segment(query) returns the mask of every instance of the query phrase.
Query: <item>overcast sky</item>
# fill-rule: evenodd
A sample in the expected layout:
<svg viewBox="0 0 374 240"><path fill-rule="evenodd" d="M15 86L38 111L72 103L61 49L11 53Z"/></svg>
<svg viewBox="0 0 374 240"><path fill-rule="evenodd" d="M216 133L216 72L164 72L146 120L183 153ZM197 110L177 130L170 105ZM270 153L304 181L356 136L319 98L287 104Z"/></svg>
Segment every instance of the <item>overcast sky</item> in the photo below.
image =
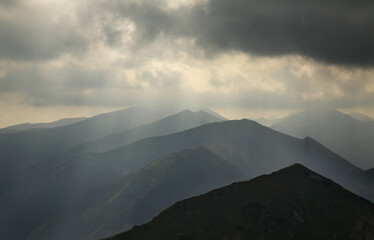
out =
<svg viewBox="0 0 374 240"><path fill-rule="evenodd" d="M267 114L278 114L297 109L319 107L359 110L374 115L374 2L369 0L158 0L78 0L0 0L0 126L29 121L50 121L61 117L86 115L135 105L148 104L175 105L182 107L209 107L234 117L261 111Z"/></svg>

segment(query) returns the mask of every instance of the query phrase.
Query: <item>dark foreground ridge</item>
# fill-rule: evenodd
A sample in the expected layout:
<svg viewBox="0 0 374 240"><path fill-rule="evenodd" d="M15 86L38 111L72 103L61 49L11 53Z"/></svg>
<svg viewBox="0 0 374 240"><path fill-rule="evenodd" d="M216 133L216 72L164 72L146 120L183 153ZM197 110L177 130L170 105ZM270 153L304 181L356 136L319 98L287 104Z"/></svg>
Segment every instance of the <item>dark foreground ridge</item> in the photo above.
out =
<svg viewBox="0 0 374 240"><path fill-rule="evenodd" d="M249 181L237 183L212 191L203 195L178 202L163 212L149 223L139 226L135 226L131 230L106 239L109 240L146 239L373 239L374 233L374 205L368 201L352 193L330 180L310 170L299 164L295 164L271 174L261 176Z"/></svg>

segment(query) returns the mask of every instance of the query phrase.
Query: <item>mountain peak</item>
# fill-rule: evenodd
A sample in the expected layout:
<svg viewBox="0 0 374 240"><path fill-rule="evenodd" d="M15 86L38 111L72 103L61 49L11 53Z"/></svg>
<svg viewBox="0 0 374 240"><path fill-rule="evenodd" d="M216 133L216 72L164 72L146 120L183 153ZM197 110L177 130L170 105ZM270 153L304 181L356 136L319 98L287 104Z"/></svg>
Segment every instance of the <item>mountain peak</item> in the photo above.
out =
<svg viewBox="0 0 374 240"><path fill-rule="evenodd" d="M194 112L189 109L186 109L184 110L178 113L192 113Z"/></svg>
<svg viewBox="0 0 374 240"><path fill-rule="evenodd" d="M181 111L169 116L169 117L182 116L186 116L199 115L203 115L212 119L214 118L218 121L222 121L222 120L218 118L218 117L214 115L201 110L199 111L193 111L189 109L184 109L186 110Z"/></svg>
<svg viewBox="0 0 374 240"><path fill-rule="evenodd" d="M303 165L299 163L294 163L296 164L291 165L288 167L284 168L278 171L291 171L289 170L296 171L307 171L312 172L312 171Z"/></svg>
<svg viewBox="0 0 374 240"><path fill-rule="evenodd" d="M200 110L204 112L215 116L221 120L224 121L228 120L227 118L212 110L208 108L204 108Z"/></svg>
<svg viewBox="0 0 374 240"><path fill-rule="evenodd" d="M374 205L344 189L330 180L308 169L299 163L268 175L264 175L245 182L235 183L225 187L211 191L203 195L181 201L164 211L150 222L141 226L137 226L129 231L110 238L111 240L140 239L354 239L364 239L368 236L374 236Z"/></svg>
<svg viewBox="0 0 374 240"><path fill-rule="evenodd" d="M267 175L263 175L253 179L255 182L257 178L258 179L264 180L266 178L273 180L277 178L281 181L287 180L291 185L293 181L292 179L296 179L295 183L304 179L305 179L309 178L314 180L325 181L325 182L331 184L329 183L334 184L340 188L343 188L337 184L313 171L303 165L299 163L294 164L279 170ZM243 182L244 185L247 182ZM288 187L292 188L292 185ZM243 183L238 183L241 184Z"/></svg>

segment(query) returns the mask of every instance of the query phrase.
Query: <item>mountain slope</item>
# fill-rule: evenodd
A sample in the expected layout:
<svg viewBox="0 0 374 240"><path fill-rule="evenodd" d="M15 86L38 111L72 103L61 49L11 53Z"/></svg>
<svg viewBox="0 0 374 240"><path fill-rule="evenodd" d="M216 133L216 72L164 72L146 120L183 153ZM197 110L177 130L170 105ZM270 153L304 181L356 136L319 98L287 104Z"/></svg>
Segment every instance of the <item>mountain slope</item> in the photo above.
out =
<svg viewBox="0 0 374 240"><path fill-rule="evenodd" d="M26 178L31 178L38 175L62 168L72 162L83 162L87 159L94 157L90 152L99 152L108 149L114 148L117 146L123 146L141 139L151 137L170 134L213 122L221 122L218 118L204 112L193 112L186 110L149 124L140 126L90 142L79 145L61 154L55 155L42 161L38 164L27 170L24 174Z"/></svg>
<svg viewBox="0 0 374 240"><path fill-rule="evenodd" d="M189 110L185 110L157 121L150 124L144 125L127 130L90 142L77 146L80 151L91 152L102 152L111 150L117 148L144 138L156 136L166 135L177 132L200 126L206 124L216 122L221 122L221 119L213 115L207 113L203 111L195 112Z"/></svg>
<svg viewBox="0 0 374 240"><path fill-rule="evenodd" d="M87 118L82 117L84 118L71 118L61 119L53 122L47 123L26 123L15 125L0 129L0 133L14 133L24 131L34 130L48 128L52 128L65 126L71 124L87 119Z"/></svg>
<svg viewBox="0 0 374 240"><path fill-rule="evenodd" d="M106 189L109 185L119 182L125 177L136 173L149 164L171 153L185 149L203 146L212 150L243 171L247 179L282 168L294 163L301 163L314 170L334 180L353 191L374 200L373 188L368 188L369 183L362 184L361 179L365 172L310 138L298 139L278 132L249 120L241 120L239 121L227 121L208 124L181 132L165 136L147 138L108 152L83 155L59 166L26 179L18 185L6 196L0 196L0 205L7 207L0 217L0 223L5 222L9 231L20 228L19 219L8 220L14 216L18 216L22 219L26 219L21 229L26 230L35 229L29 224L37 226L73 205L88 193L96 188Z"/></svg>
<svg viewBox="0 0 374 240"><path fill-rule="evenodd" d="M252 119L255 121L264 126L269 127L280 121L282 119L270 118L255 118L257 119Z"/></svg>
<svg viewBox="0 0 374 240"><path fill-rule="evenodd" d="M227 118L212 110L208 108L204 108L200 110L204 112L205 112L218 118L223 121L227 121L228 120Z"/></svg>
<svg viewBox="0 0 374 240"><path fill-rule="evenodd" d="M297 164L268 175L262 176L246 182L235 183L226 187L212 191L204 195L181 201L164 211L150 222L141 226L137 226L127 232L115 236L106 240L149 239L371 239L374 235L374 205L368 201L359 197L326 178L298 164Z"/></svg>
<svg viewBox="0 0 374 240"><path fill-rule="evenodd" d="M367 115L360 113L356 112L352 112L352 113L347 114L351 117L363 122L367 122L374 121L374 118L371 117Z"/></svg>
<svg viewBox="0 0 374 240"><path fill-rule="evenodd" d="M289 136L275 131L250 120L240 120L238 121L227 121L219 123L213 123L182 132L166 136L145 139L140 141L105 153L95 154L96 161L105 161L111 165L120 168L124 172L132 172L138 170L147 164L166 154L188 148L203 146L209 147L226 158L229 159L238 166L246 171L249 177L253 177L276 170L297 162L305 164L327 175L344 182L349 176L362 173L362 171L343 159L312 139L308 138L301 140ZM147 151L142 151L142 149L147 149Z"/></svg>
<svg viewBox="0 0 374 240"><path fill-rule="evenodd" d="M106 186L107 194L102 195L103 189L93 190L89 195L96 197L85 198L73 207L74 210L61 214L54 223L46 224L39 234L34 233L34 239L79 239L89 239L101 237L128 229L135 224L141 224L146 222L163 210L177 201L204 193L216 188L244 179L244 174L237 168L216 154L205 148L196 148L174 153L153 162L131 177L131 180L121 180L122 184L114 186L109 192ZM55 231L47 233L52 229Z"/></svg>
<svg viewBox="0 0 374 240"><path fill-rule="evenodd" d="M31 223L32 225L49 218L87 194L92 189L112 183L122 178L123 174L116 169L116 166L111 167L103 162L96 162L92 165L90 161L93 158L90 153L85 155L81 152L99 151L104 149L126 144L143 138L158 135L163 135L183 130L212 122L217 122L221 120L204 112L193 112L186 110L150 124L137 127L85 144L80 145L62 154L57 154L40 162L36 165L24 171L21 179L7 191L5 196L0 197L0 203L9 206L14 206L9 214L14 216L18 212L21 216L25 212L32 212L37 211L43 204L45 215L38 214L38 221L34 219ZM77 160L82 165L78 166L68 164ZM30 228L26 222L22 228L26 230ZM44 197L53 193L51 197ZM10 203L8 199L14 199Z"/></svg>
<svg viewBox="0 0 374 240"><path fill-rule="evenodd" d="M164 117L164 113L156 111L140 108L131 108L98 115L93 117L76 123L61 127L9 134L0 134L0 157L2 161L0 163L0 188L3 188L11 183L14 179L18 178L21 173L20 171L43 159L68 149L76 145L109 135L117 132L154 121Z"/></svg>
<svg viewBox="0 0 374 240"><path fill-rule="evenodd" d="M168 154L190 148L204 146L216 152L237 166L244 170L248 178L253 177L279 169L294 163L301 163L331 178L358 193L357 183L363 172L359 169L315 141L309 138L301 140L288 136L262 126L255 122L247 120L229 121L209 124L181 132L165 136L147 138L114 150L102 153L71 156L71 160L48 170L26 179L15 188L34 192L33 196L38 196L35 192L42 190L47 192L58 186L62 189L68 189L72 197L76 198L95 187L118 181L124 176L131 173L135 173L150 163ZM66 203L70 198L64 197Z"/></svg>
<svg viewBox="0 0 374 240"><path fill-rule="evenodd" d="M273 129L299 138L303 138L308 136L316 140L329 148L360 168L365 169L374 167L374 163L373 159L374 155L374 150L373 146L374 142L374 123L368 122L361 122L335 110L309 110L303 112L297 113L279 122L272 127Z"/></svg>

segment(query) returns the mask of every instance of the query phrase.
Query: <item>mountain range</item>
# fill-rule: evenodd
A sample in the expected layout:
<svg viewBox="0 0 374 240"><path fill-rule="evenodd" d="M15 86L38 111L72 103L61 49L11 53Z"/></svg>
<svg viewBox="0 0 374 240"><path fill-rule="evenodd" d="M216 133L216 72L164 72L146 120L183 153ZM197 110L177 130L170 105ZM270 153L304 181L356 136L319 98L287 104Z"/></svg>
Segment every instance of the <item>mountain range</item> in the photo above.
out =
<svg viewBox="0 0 374 240"><path fill-rule="evenodd" d="M148 137L166 135L177 132L200 126L208 123L219 122L224 120L221 118L203 111L193 112L189 110L182 111L152 123L133 128L123 131L86 143L79 145L72 149L87 152L103 152L111 150Z"/></svg>
<svg viewBox="0 0 374 240"><path fill-rule="evenodd" d="M181 201L162 212L150 222L140 226L135 226L129 231L106 239L108 240L191 239L372 239L374 235L374 204L348 191L332 181L298 164L297 164L268 175L258 177L250 181L235 183L199 196Z"/></svg>
<svg viewBox="0 0 374 240"><path fill-rule="evenodd" d="M0 205L9 207L4 210L0 221L6 228L0 230L6 237L10 232L17 233L20 239L24 239L26 233L32 229L41 222L49 219L63 209L66 209L71 204L94 188L113 182L112 180L118 178L117 171L108 173L114 176L103 177L103 174L107 173L104 169L110 165L105 164L103 169L100 165L91 165L86 161L90 159L91 154L89 151L91 147L99 142L103 144L106 143L105 147L113 147L110 143L117 145L121 142L125 144L142 138L171 133L212 122L221 120L216 117L201 111L199 112L184 111L165 118L156 122L113 135L85 145L80 145L72 149L42 160L22 172L22 175L6 188L2 189L2 194L0 194ZM73 168L68 164L77 160L84 164L88 163L90 168ZM30 213L37 214L42 206L45 214L39 214L31 221L25 216ZM13 231L21 225L24 231ZM15 239L15 235L8 238ZM24 223L19 220L24 218ZM114 139L118 141L112 141Z"/></svg>
<svg viewBox="0 0 374 240"><path fill-rule="evenodd" d="M9 134L0 134L0 158L2 159L0 163L0 189L4 188L10 184L17 178L22 175L22 171L44 159L58 153L65 151L74 146L106 136L110 135L117 132L156 121L170 114L140 107L126 109L98 115L75 123L60 127L30 131L25 131Z"/></svg>
<svg viewBox="0 0 374 240"><path fill-rule="evenodd" d="M32 231L37 240L44 236L58 238L61 229L72 234L79 233L87 233L84 238L82 235L79 239L89 239L94 236L102 237L100 229L109 236L112 232L98 223L91 225L88 232L82 231L83 227L76 230L65 228L63 223L59 222L54 224L53 219L69 219L68 223L80 221L76 216L95 216L96 209L105 204L119 191L127 185L129 180L146 166L172 153L186 149L204 146L228 161L243 172L243 180L274 171L294 163L301 163L318 172L336 181L351 190L362 195L371 196L369 188L362 186L363 171L351 164L341 157L310 138L299 139L280 133L249 120L238 120L213 123L177 133L165 136L147 138L107 152L94 154L90 153L64 165L28 179L16 187L14 192L4 199L11 199L12 203L4 204L10 206L3 214L3 223L7 223L7 229L12 232L21 225L28 237ZM96 206L93 210L81 211L71 214L72 218L63 216L67 209L86 209L78 206ZM91 197L102 195L103 190L108 191L110 198L100 204L100 198ZM20 216L24 219L23 213L33 216L33 221L27 220L23 226L19 221ZM114 217L120 215L125 203L110 211L116 213ZM135 223L129 220L122 223L123 230ZM110 192L108 186L118 183L120 187ZM153 217L157 211L151 211L148 216ZM39 213L42 206L44 215ZM123 194L130 194L127 189ZM136 211L132 208L126 211ZM87 224L92 222L86 219ZM190 181L189 177L184 181Z"/></svg>
<svg viewBox="0 0 374 240"><path fill-rule="evenodd" d="M28 164L18 169L10 182L5 175L0 192L0 239L95 239L115 234L148 221L175 202L207 192L215 188L267 174L296 163L300 163L324 176L329 178L351 191L374 202L374 170L370 169L365 171L310 137L298 138L279 132L249 120L238 120L228 121L218 115L201 111L197 112L185 111L161 117L161 113L152 116L152 111L134 108L114 113L111 118L97 118L97 123L113 125L104 127L96 134L97 138L87 137L88 129L84 123L81 130L74 125L86 122L90 119L62 127L71 138L69 131L75 130L76 135L82 134L81 140L46 151L38 141L23 145L17 140L13 143L21 148L34 145L38 148L27 151L38 153L38 149L45 151L43 157L33 157L29 163L29 157L14 158L16 164ZM61 127L47 129L52 133L61 133ZM339 112L332 120L339 121L341 116ZM358 121L343 114L343 118ZM52 139L54 135L50 134L45 140ZM18 132L22 136L32 133ZM2 134L9 136L12 140L14 134ZM125 125L116 129L115 124ZM5 146L10 143L5 141ZM42 130L32 131L36 133Z"/></svg>
<svg viewBox="0 0 374 240"><path fill-rule="evenodd" d="M284 119L272 126L273 129L299 138L311 137L357 166L363 169L374 168L374 163L373 159L374 155L374 150L373 146L374 138L374 122L363 122L335 110L308 110L294 114Z"/></svg>
<svg viewBox="0 0 374 240"><path fill-rule="evenodd" d="M24 131L38 130L42 129L60 127L68 125L87 119L88 118L81 117L83 118L71 118L61 119L53 122L47 123L26 123L15 125L0 129L0 133L14 133Z"/></svg>
<svg viewBox="0 0 374 240"><path fill-rule="evenodd" d="M60 214L44 225L33 232L33 239L87 239L104 237L150 220L161 211L178 201L198 195L233 182L246 179L243 172L227 160L207 149L203 147L185 150L165 156L153 162L134 174L121 179L114 184L93 190L67 211Z"/></svg>

